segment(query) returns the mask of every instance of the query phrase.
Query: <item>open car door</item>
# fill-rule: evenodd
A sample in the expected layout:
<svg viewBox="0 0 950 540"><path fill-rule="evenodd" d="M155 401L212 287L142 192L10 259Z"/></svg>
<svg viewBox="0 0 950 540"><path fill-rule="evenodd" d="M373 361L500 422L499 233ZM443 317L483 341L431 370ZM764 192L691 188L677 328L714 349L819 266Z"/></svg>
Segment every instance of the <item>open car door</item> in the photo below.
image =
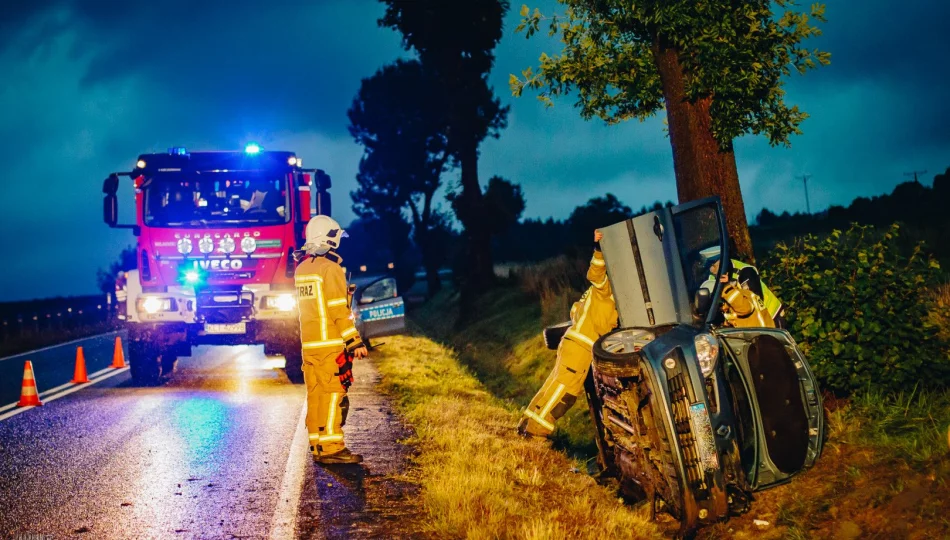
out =
<svg viewBox="0 0 950 540"><path fill-rule="evenodd" d="M403 333L406 329L404 300L398 295L396 280L392 277L383 277L358 288L354 295L354 302L355 324L361 337L365 340Z"/></svg>
<svg viewBox="0 0 950 540"><path fill-rule="evenodd" d="M717 279L710 280L710 268L721 257L727 257L727 235L719 199L714 197L657 210L601 229L604 235L601 244L622 327L648 328L677 324L701 325L717 315L709 307L717 305L722 286ZM705 295L697 293L702 289L706 290ZM707 282L711 291L703 287Z"/></svg>

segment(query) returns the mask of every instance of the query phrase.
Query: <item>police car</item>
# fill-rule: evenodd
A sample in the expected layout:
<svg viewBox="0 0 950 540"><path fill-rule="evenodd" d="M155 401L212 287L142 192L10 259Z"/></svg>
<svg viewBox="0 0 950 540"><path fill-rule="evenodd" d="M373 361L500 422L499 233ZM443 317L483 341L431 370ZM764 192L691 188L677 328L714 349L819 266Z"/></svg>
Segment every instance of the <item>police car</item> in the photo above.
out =
<svg viewBox="0 0 950 540"><path fill-rule="evenodd" d="M390 276L382 275L364 275L350 279L349 287L353 291L352 308L355 325L364 341L376 338L404 333L406 328L405 315L405 304L402 297L398 293L396 279Z"/></svg>

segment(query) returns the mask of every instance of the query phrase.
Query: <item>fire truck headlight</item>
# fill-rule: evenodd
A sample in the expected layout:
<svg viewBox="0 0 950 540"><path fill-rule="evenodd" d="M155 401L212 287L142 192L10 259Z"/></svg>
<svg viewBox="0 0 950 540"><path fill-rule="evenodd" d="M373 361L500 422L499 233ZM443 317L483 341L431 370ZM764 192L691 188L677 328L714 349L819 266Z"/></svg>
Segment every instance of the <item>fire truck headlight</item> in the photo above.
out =
<svg viewBox="0 0 950 540"><path fill-rule="evenodd" d="M241 248L243 252L248 254L254 252L257 246L256 241L253 237L248 236L242 238L241 243Z"/></svg>
<svg viewBox="0 0 950 540"><path fill-rule="evenodd" d="M140 160L142 159L138 160L136 164L136 168L143 169L146 167L146 163L145 160Z"/></svg>
<svg viewBox="0 0 950 540"><path fill-rule="evenodd" d="M214 249L214 243L211 238L206 236L200 239L198 244L200 252L203 254L211 253Z"/></svg>
<svg viewBox="0 0 950 540"><path fill-rule="evenodd" d="M293 294L282 294L277 296L269 296L265 298L265 304L268 309L275 309L286 312L292 311L296 306L296 300Z"/></svg>
<svg viewBox="0 0 950 540"><path fill-rule="evenodd" d="M298 163L298 159L294 156L292 156L288 158L288 165L293 166L297 165Z"/></svg>
<svg viewBox="0 0 950 540"><path fill-rule="evenodd" d="M233 238L229 237L225 237L221 239L219 245L221 250L225 253L229 254L235 252L235 242Z"/></svg>
<svg viewBox="0 0 950 540"><path fill-rule="evenodd" d="M138 304L139 311L143 311L149 314L154 314L160 311L172 311L172 301L167 298L161 298L153 296L144 297L139 299Z"/></svg>
<svg viewBox="0 0 950 540"><path fill-rule="evenodd" d="M193 243L191 239L187 238L182 238L177 241L177 249L179 253L185 255L190 254L193 250Z"/></svg>

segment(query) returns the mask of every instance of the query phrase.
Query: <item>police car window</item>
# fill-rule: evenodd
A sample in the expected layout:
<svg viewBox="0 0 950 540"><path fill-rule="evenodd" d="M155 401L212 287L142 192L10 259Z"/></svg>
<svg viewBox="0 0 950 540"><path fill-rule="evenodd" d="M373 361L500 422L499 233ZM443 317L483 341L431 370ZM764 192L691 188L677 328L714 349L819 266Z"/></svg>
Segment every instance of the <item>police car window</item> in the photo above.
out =
<svg viewBox="0 0 950 540"><path fill-rule="evenodd" d="M697 290L710 279L711 272L721 253L723 239L721 237L720 220L716 206L710 205L692 209L674 216L674 226L689 297L693 298Z"/></svg>
<svg viewBox="0 0 950 540"><path fill-rule="evenodd" d="M395 279L388 278L375 282L367 287L362 294L362 298L365 300L372 299L372 301L377 301L390 298L395 298L397 295L396 283Z"/></svg>
<svg viewBox="0 0 950 540"><path fill-rule="evenodd" d="M288 180L280 177L270 176L211 173L191 176L176 174L155 176L145 181L141 187L144 196L145 214L144 218L147 225L155 226L196 227L210 224L261 223L269 224L286 223L289 217Z"/></svg>

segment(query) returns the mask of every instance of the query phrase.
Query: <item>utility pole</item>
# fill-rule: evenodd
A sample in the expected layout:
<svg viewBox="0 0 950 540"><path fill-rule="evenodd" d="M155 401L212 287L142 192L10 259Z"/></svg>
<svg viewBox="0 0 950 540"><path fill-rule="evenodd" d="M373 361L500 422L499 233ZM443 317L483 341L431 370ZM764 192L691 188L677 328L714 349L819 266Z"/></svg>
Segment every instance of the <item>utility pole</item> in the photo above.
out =
<svg viewBox="0 0 950 540"><path fill-rule="evenodd" d="M800 176L795 178L802 178L803 182L805 194L806 206L807 213L810 215L811 214L810 210L810 206L807 187L807 180L813 176L808 174Z"/></svg>
<svg viewBox="0 0 950 540"><path fill-rule="evenodd" d="M919 183L918 178L918 174L923 175L921 174L925 174L928 172L926 170L916 171L917 170L910 172L905 172L904 175L908 177L913 176L915 183Z"/></svg>

